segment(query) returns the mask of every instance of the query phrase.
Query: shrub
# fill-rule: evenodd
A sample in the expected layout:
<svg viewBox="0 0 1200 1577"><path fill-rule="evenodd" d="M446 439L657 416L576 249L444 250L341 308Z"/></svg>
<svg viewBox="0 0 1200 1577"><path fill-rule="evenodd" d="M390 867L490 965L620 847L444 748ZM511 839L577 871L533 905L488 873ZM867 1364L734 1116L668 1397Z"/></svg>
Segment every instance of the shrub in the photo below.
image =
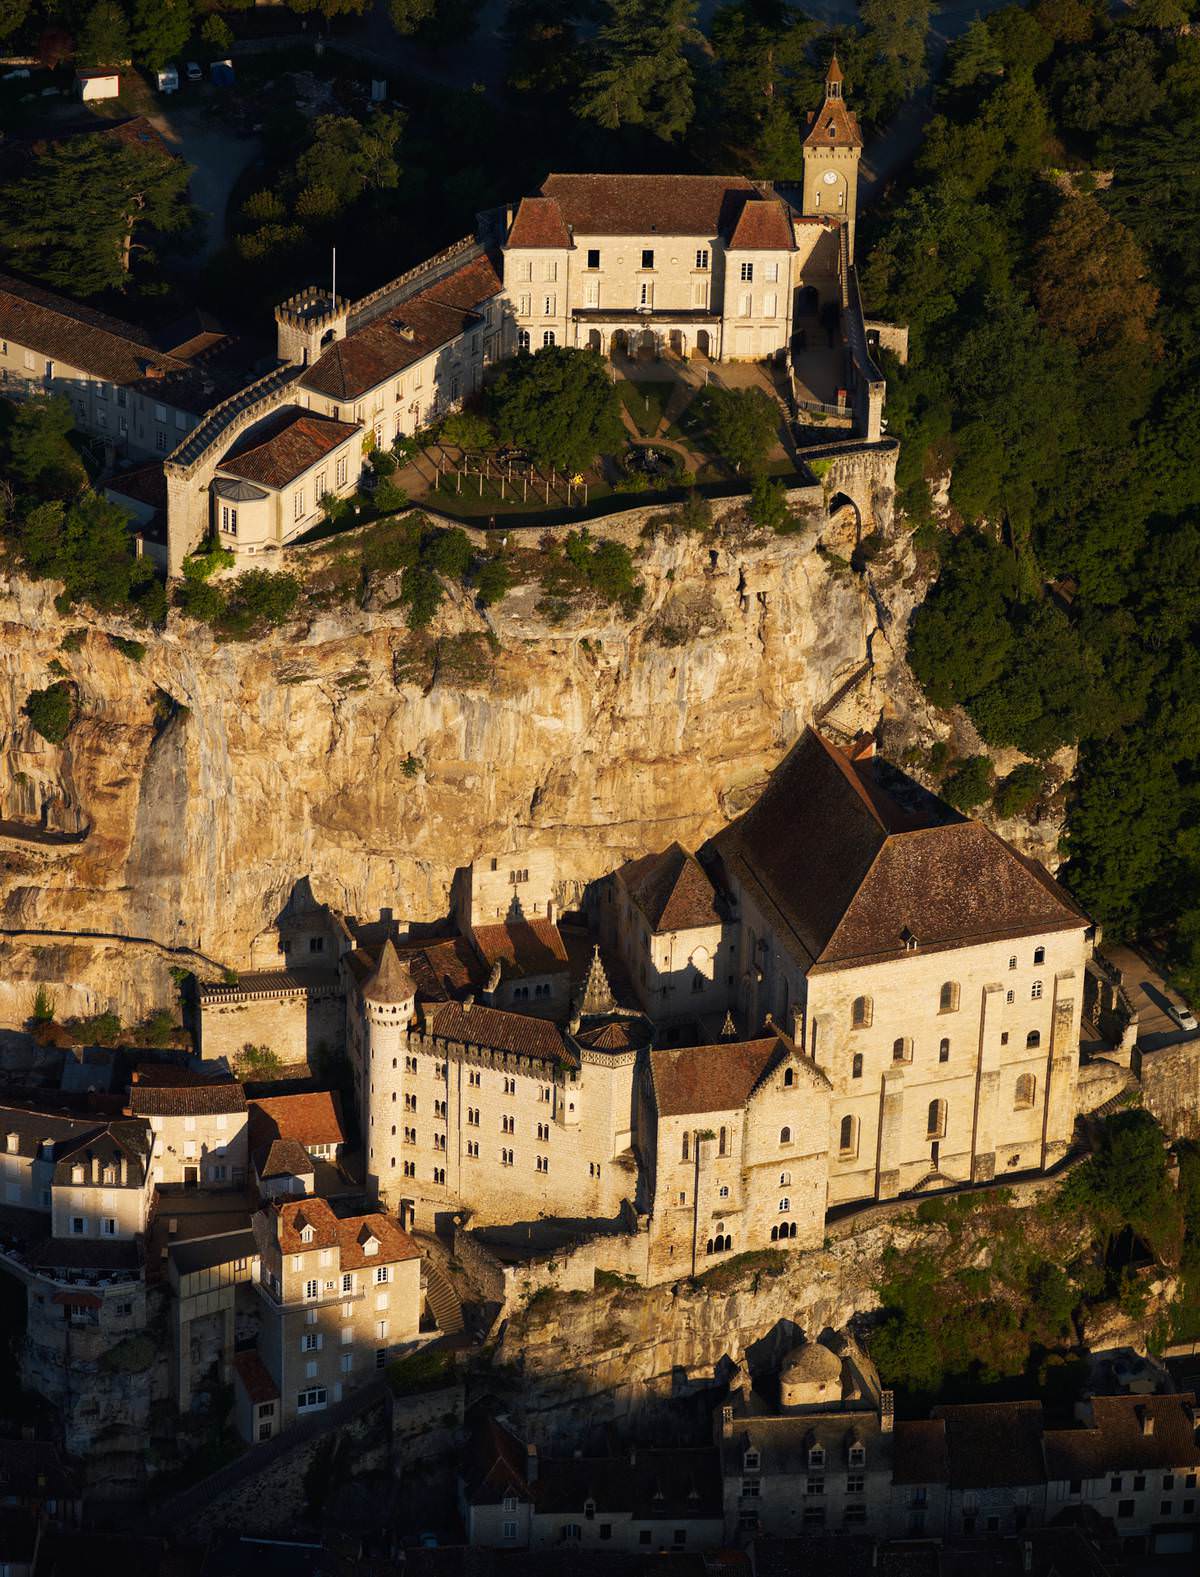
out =
<svg viewBox="0 0 1200 1577"><path fill-rule="evenodd" d="M176 1031L176 1025L172 1013L160 1009L150 1014L141 1027L141 1037L147 1045L154 1047L164 1047L169 1043Z"/></svg>
<svg viewBox="0 0 1200 1577"><path fill-rule="evenodd" d="M200 582L208 580L218 569L232 567L236 561L236 554L213 543L204 549L186 557L183 564L183 575L185 580L191 582Z"/></svg>
<svg viewBox="0 0 1200 1577"><path fill-rule="evenodd" d="M35 731L51 744L60 744L65 738L73 722L73 703L70 688L65 682L60 681L44 689L31 692L22 708Z"/></svg>
<svg viewBox="0 0 1200 1577"><path fill-rule="evenodd" d="M399 602L406 608L406 621L410 629L420 629L429 624L439 608L443 595L441 583L436 573L424 563L418 562L405 570Z"/></svg>
<svg viewBox="0 0 1200 1577"><path fill-rule="evenodd" d="M145 658L147 648L144 643L136 640L119 637L111 637L113 646L123 655L130 660L139 663Z"/></svg>
<svg viewBox="0 0 1200 1577"><path fill-rule="evenodd" d="M474 582L477 598L482 606L488 607L500 602L512 586L513 580L512 573L508 563L503 557L496 557L484 561L475 573Z"/></svg>
<svg viewBox="0 0 1200 1577"><path fill-rule="evenodd" d="M992 770L990 760L985 756L979 755L967 759L951 774L942 787L943 797L956 809L965 812L981 804L988 799L991 792Z"/></svg>
<svg viewBox="0 0 1200 1577"><path fill-rule="evenodd" d="M35 1024L44 1023L49 1023L53 1021L56 1007L56 999L44 984L39 984L36 990L31 1015L31 1022Z"/></svg>
<svg viewBox="0 0 1200 1577"><path fill-rule="evenodd" d="M443 422L440 433L442 441L465 450L481 450L489 448L494 441L491 425L481 414L464 410L452 414Z"/></svg>
<svg viewBox="0 0 1200 1577"><path fill-rule="evenodd" d="M300 596L301 583L292 573L253 569L241 574L230 584L226 607L219 621L221 630L238 637L248 634L261 624L277 626L285 622L293 611Z"/></svg>
<svg viewBox="0 0 1200 1577"><path fill-rule="evenodd" d="M390 477L384 476L375 488L374 505L379 514L393 514L405 508L409 502L407 493L393 482Z"/></svg>
<svg viewBox="0 0 1200 1577"><path fill-rule="evenodd" d="M766 477L759 477L754 484L748 509L751 520L757 525L768 528L779 534L785 534L796 525L788 508L782 484L770 482Z"/></svg>
<svg viewBox="0 0 1200 1577"><path fill-rule="evenodd" d="M282 1065L281 1059L269 1046L246 1043L238 1054L236 1059L240 1070L263 1077L268 1077L278 1072Z"/></svg>
<svg viewBox="0 0 1200 1577"><path fill-rule="evenodd" d="M1010 817L1022 814L1034 804L1044 790L1045 780L1042 770L1035 763L1022 763L997 784L993 798L993 803L998 816Z"/></svg>
<svg viewBox="0 0 1200 1577"><path fill-rule="evenodd" d="M679 513L679 526L684 532L702 534L711 530L714 522L711 504L707 498L693 489L685 497Z"/></svg>
<svg viewBox="0 0 1200 1577"><path fill-rule="evenodd" d="M373 451L371 459L371 467L375 475L379 478L391 477L397 469L398 463L396 457L388 450L378 448Z"/></svg>
<svg viewBox="0 0 1200 1577"><path fill-rule="evenodd" d="M83 628L78 628L69 632L60 643L60 649L69 653L76 653L84 647L87 631Z"/></svg>
<svg viewBox="0 0 1200 1577"><path fill-rule="evenodd" d="M121 1035L121 1022L117 1015L111 1012L103 1012L92 1016L71 1021L71 1028L80 1042L110 1045Z"/></svg>
<svg viewBox="0 0 1200 1577"><path fill-rule="evenodd" d="M226 599L221 589L201 579L185 579L178 588L175 596L176 606L188 616L201 622L214 624L226 610Z"/></svg>

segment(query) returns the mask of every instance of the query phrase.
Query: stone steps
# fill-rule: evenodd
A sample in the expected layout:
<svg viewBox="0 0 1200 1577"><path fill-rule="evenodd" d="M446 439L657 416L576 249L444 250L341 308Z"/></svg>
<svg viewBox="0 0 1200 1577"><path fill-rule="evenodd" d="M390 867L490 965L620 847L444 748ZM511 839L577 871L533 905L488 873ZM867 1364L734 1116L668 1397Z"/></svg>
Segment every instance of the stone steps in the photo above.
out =
<svg viewBox="0 0 1200 1577"><path fill-rule="evenodd" d="M457 1334L463 1331L464 1323L461 1303L456 1292L441 1270L427 1259L425 1266L426 1277L425 1286L426 1302L440 1330L447 1335Z"/></svg>

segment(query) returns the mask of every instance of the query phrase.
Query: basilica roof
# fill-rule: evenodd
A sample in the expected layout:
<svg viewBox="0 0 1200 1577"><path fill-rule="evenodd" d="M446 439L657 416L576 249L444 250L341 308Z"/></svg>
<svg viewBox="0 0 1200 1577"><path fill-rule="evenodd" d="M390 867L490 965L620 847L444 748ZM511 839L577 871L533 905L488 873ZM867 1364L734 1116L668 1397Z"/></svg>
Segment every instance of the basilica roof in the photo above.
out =
<svg viewBox="0 0 1200 1577"><path fill-rule="evenodd" d="M471 936L481 957L489 967L500 961L505 977L510 979L561 973L569 969L568 955L557 926L551 920L534 918L529 920L511 921L472 927Z"/></svg>
<svg viewBox="0 0 1200 1577"><path fill-rule="evenodd" d="M898 957L911 950L932 950L1087 926L1089 920L1041 866L1023 857L978 822L905 807L886 788L873 762L856 762L809 728L776 770L755 806L717 837L714 844L730 877L742 881L775 925L780 941L807 970L813 971Z"/></svg>
<svg viewBox="0 0 1200 1577"><path fill-rule="evenodd" d="M424 1024L428 1035L460 1044L508 1053L565 1067L575 1067L577 1063L556 1026L544 1019L469 1002L448 1001L424 1006Z"/></svg>
<svg viewBox="0 0 1200 1577"><path fill-rule="evenodd" d="M733 1111L743 1108L764 1076L796 1054L791 1042L778 1031L764 1037L748 1041L677 1048L655 1048L650 1055L650 1069L656 1109L660 1116L690 1115Z"/></svg>
<svg viewBox="0 0 1200 1577"><path fill-rule="evenodd" d="M712 883L696 859L676 841L660 854L648 855L623 867L620 874L625 886L653 934L720 925L722 921Z"/></svg>

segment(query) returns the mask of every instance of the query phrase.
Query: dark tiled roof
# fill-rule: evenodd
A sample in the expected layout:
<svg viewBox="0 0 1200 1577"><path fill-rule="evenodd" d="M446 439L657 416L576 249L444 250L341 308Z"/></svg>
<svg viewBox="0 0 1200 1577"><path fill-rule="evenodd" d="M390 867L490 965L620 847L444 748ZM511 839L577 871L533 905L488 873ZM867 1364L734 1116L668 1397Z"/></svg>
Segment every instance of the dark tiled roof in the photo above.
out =
<svg viewBox="0 0 1200 1577"><path fill-rule="evenodd" d="M932 1415L945 1423L950 1486L960 1489L993 1488L1042 1484L1046 1475L1042 1449L1043 1416L1041 1402L1028 1401L938 1406Z"/></svg>
<svg viewBox="0 0 1200 1577"><path fill-rule="evenodd" d="M557 926L551 921L543 918L472 927L472 938L485 964L490 968L498 959L501 963L503 976L511 979L561 973L569 970L568 955Z"/></svg>
<svg viewBox="0 0 1200 1577"><path fill-rule="evenodd" d="M545 197L526 197L521 200L506 242L507 248L568 248L572 246L572 240L559 205L554 199Z"/></svg>
<svg viewBox="0 0 1200 1577"><path fill-rule="evenodd" d="M119 1164L123 1157L128 1162L126 1187L140 1187L144 1184L152 1140L151 1130L148 1122L140 1117L110 1122L90 1133L78 1136L56 1148L52 1183L71 1186L71 1168L82 1161L85 1167L84 1184L92 1185L90 1162L95 1161L101 1167ZM118 1183L102 1185L98 1181L95 1186L122 1186Z"/></svg>
<svg viewBox="0 0 1200 1577"><path fill-rule="evenodd" d="M197 981L200 998L236 998L242 994L291 992L299 990L327 990L338 986L337 970L328 968L301 968L293 970L255 971L242 974L232 983L224 981Z"/></svg>
<svg viewBox="0 0 1200 1577"><path fill-rule="evenodd" d="M575 1062L557 1027L545 1020L476 1004L469 1006L452 1001L428 1006L424 1012L427 1032L441 1039L508 1053L565 1067L573 1067Z"/></svg>
<svg viewBox="0 0 1200 1577"><path fill-rule="evenodd" d="M794 250L794 235L784 207L777 199L759 199L745 202L728 244L731 250Z"/></svg>
<svg viewBox="0 0 1200 1577"><path fill-rule="evenodd" d="M463 1477L470 1503L474 1505L500 1504L510 1493L528 1501L530 1494L525 1474L527 1460L525 1445L498 1419L488 1418L474 1432L469 1444Z"/></svg>
<svg viewBox="0 0 1200 1577"><path fill-rule="evenodd" d="M47 1238L29 1251L29 1261L35 1267L49 1269L112 1271L141 1269L144 1257L141 1243L135 1239L100 1239L84 1237Z"/></svg>
<svg viewBox="0 0 1200 1577"><path fill-rule="evenodd" d="M416 987L411 973L399 957L393 942L389 936L383 942L374 971L365 981L362 987L362 996L367 1000L383 1004L398 1004L414 998Z"/></svg>
<svg viewBox="0 0 1200 1577"><path fill-rule="evenodd" d="M280 1394L256 1348L235 1354L233 1362L234 1370L250 1402L256 1405L278 1399Z"/></svg>
<svg viewBox="0 0 1200 1577"><path fill-rule="evenodd" d="M711 238L732 232L743 203L759 194L748 178L701 175L602 175L550 174L541 188L542 195L556 200L564 219L576 235L650 236Z"/></svg>
<svg viewBox="0 0 1200 1577"><path fill-rule="evenodd" d="M711 882L697 860L676 841L660 854L647 856L623 867L619 874L632 899L644 916L651 932L660 933L719 925L722 918L716 906L716 896Z"/></svg>
<svg viewBox="0 0 1200 1577"><path fill-rule="evenodd" d="M1132 1470L1194 1468L1200 1466L1200 1447L1197 1443L1195 1407L1197 1398L1191 1393L1161 1396L1095 1396L1090 1401L1092 1425L1045 1431L1045 1457L1048 1478L1059 1480L1095 1478L1112 1473ZM1143 1418L1152 1419L1153 1433L1143 1434Z"/></svg>
<svg viewBox="0 0 1200 1577"><path fill-rule="evenodd" d="M231 1082L183 1086L164 1086L144 1085L139 1082L131 1087L129 1109L133 1116L172 1115L201 1115L244 1112L247 1108L244 1086Z"/></svg>
<svg viewBox="0 0 1200 1577"><path fill-rule="evenodd" d="M80 1119L61 1114L49 1114L18 1107L0 1107L0 1132L6 1143L9 1133L16 1133L18 1141L17 1153L28 1158L37 1157L45 1140L54 1143L56 1156L63 1153L80 1139L100 1131L102 1124L93 1119Z"/></svg>
<svg viewBox="0 0 1200 1577"><path fill-rule="evenodd" d="M151 367L163 374L187 371L184 361L163 354L145 331L34 285L0 274L0 332L8 339L105 380L122 384L136 384Z"/></svg>
<svg viewBox="0 0 1200 1577"><path fill-rule="evenodd" d="M623 1018L610 1020L594 1027L581 1029L574 1038L580 1045L590 1049L620 1051L634 1049L645 1044L649 1037L645 1021L640 1018Z"/></svg>
<svg viewBox="0 0 1200 1577"><path fill-rule="evenodd" d="M305 1145L341 1144L345 1139L340 1113L340 1101L335 1091L314 1091L294 1095L254 1099L250 1104L250 1142L255 1149L276 1139L294 1139Z"/></svg>
<svg viewBox="0 0 1200 1577"><path fill-rule="evenodd" d="M450 996L480 989L486 982L488 972L466 937L456 936L425 943L415 951L405 949L402 956L413 977L420 995L427 1000L444 1000Z"/></svg>
<svg viewBox="0 0 1200 1577"><path fill-rule="evenodd" d="M353 400L478 324L481 307L503 287L492 260L485 255L471 261L425 290L387 310L330 347L303 376L302 387L338 400Z"/></svg>
<svg viewBox="0 0 1200 1577"><path fill-rule="evenodd" d="M261 1154L256 1153L255 1163L259 1176L264 1180L287 1176L302 1177L314 1173L314 1163L304 1146L296 1139L275 1139L264 1146Z"/></svg>
<svg viewBox="0 0 1200 1577"><path fill-rule="evenodd" d="M945 1423L941 1418L896 1422L894 1431L895 1435L893 1482L899 1484L935 1484L948 1482L949 1468Z"/></svg>
<svg viewBox="0 0 1200 1577"><path fill-rule="evenodd" d="M251 1260L260 1253L253 1232L247 1227L239 1230L217 1233L168 1243L169 1258L181 1276L226 1264L239 1259Z"/></svg>
<svg viewBox="0 0 1200 1577"><path fill-rule="evenodd" d="M856 115L847 106L843 98L827 98L820 111L808 113L809 130L804 140L807 147L862 147L863 141Z"/></svg>
<svg viewBox="0 0 1200 1577"><path fill-rule="evenodd" d="M744 1107L762 1078L789 1059L808 1072L814 1085L828 1086L820 1070L797 1054L791 1042L779 1032L751 1041L678 1048L657 1048L651 1052L650 1065L656 1108L660 1116L732 1111Z"/></svg>
<svg viewBox="0 0 1200 1577"><path fill-rule="evenodd" d="M539 1462L538 1475L531 1488L536 1511L551 1514L583 1513L585 1501L594 1500L597 1513L629 1512L638 1520L698 1518L721 1519L723 1495L720 1454L716 1447L655 1449L640 1447L635 1452L600 1458L545 1458Z"/></svg>
<svg viewBox="0 0 1200 1577"><path fill-rule="evenodd" d="M903 954L906 929L924 950L1085 926L1088 920L1049 876L978 823L959 819L944 823L920 820L886 794L870 765L858 765L809 728L778 767L757 803L737 822L717 836L716 847L730 875L740 877L777 917L781 939L807 968L821 968Z"/></svg>
<svg viewBox="0 0 1200 1577"><path fill-rule="evenodd" d="M288 485L358 432L357 425L289 408L273 425L268 437L253 436L234 448L220 463L218 470L275 489Z"/></svg>
<svg viewBox="0 0 1200 1577"><path fill-rule="evenodd" d="M162 511L167 508L167 487L162 461L153 463L110 477L104 484L106 492L113 492Z"/></svg>

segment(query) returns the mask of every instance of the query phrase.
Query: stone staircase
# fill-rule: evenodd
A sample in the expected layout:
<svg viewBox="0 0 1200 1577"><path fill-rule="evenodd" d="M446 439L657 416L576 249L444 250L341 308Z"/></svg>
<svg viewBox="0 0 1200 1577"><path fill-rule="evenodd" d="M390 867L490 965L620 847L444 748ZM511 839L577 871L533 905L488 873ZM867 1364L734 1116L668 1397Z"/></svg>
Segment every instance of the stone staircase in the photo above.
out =
<svg viewBox="0 0 1200 1577"><path fill-rule="evenodd" d="M462 1305L456 1292L445 1274L427 1258L425 1264L425 1296L428 1307L443 1334L450 1335L461 1333L464 1328Z"/></svg>

